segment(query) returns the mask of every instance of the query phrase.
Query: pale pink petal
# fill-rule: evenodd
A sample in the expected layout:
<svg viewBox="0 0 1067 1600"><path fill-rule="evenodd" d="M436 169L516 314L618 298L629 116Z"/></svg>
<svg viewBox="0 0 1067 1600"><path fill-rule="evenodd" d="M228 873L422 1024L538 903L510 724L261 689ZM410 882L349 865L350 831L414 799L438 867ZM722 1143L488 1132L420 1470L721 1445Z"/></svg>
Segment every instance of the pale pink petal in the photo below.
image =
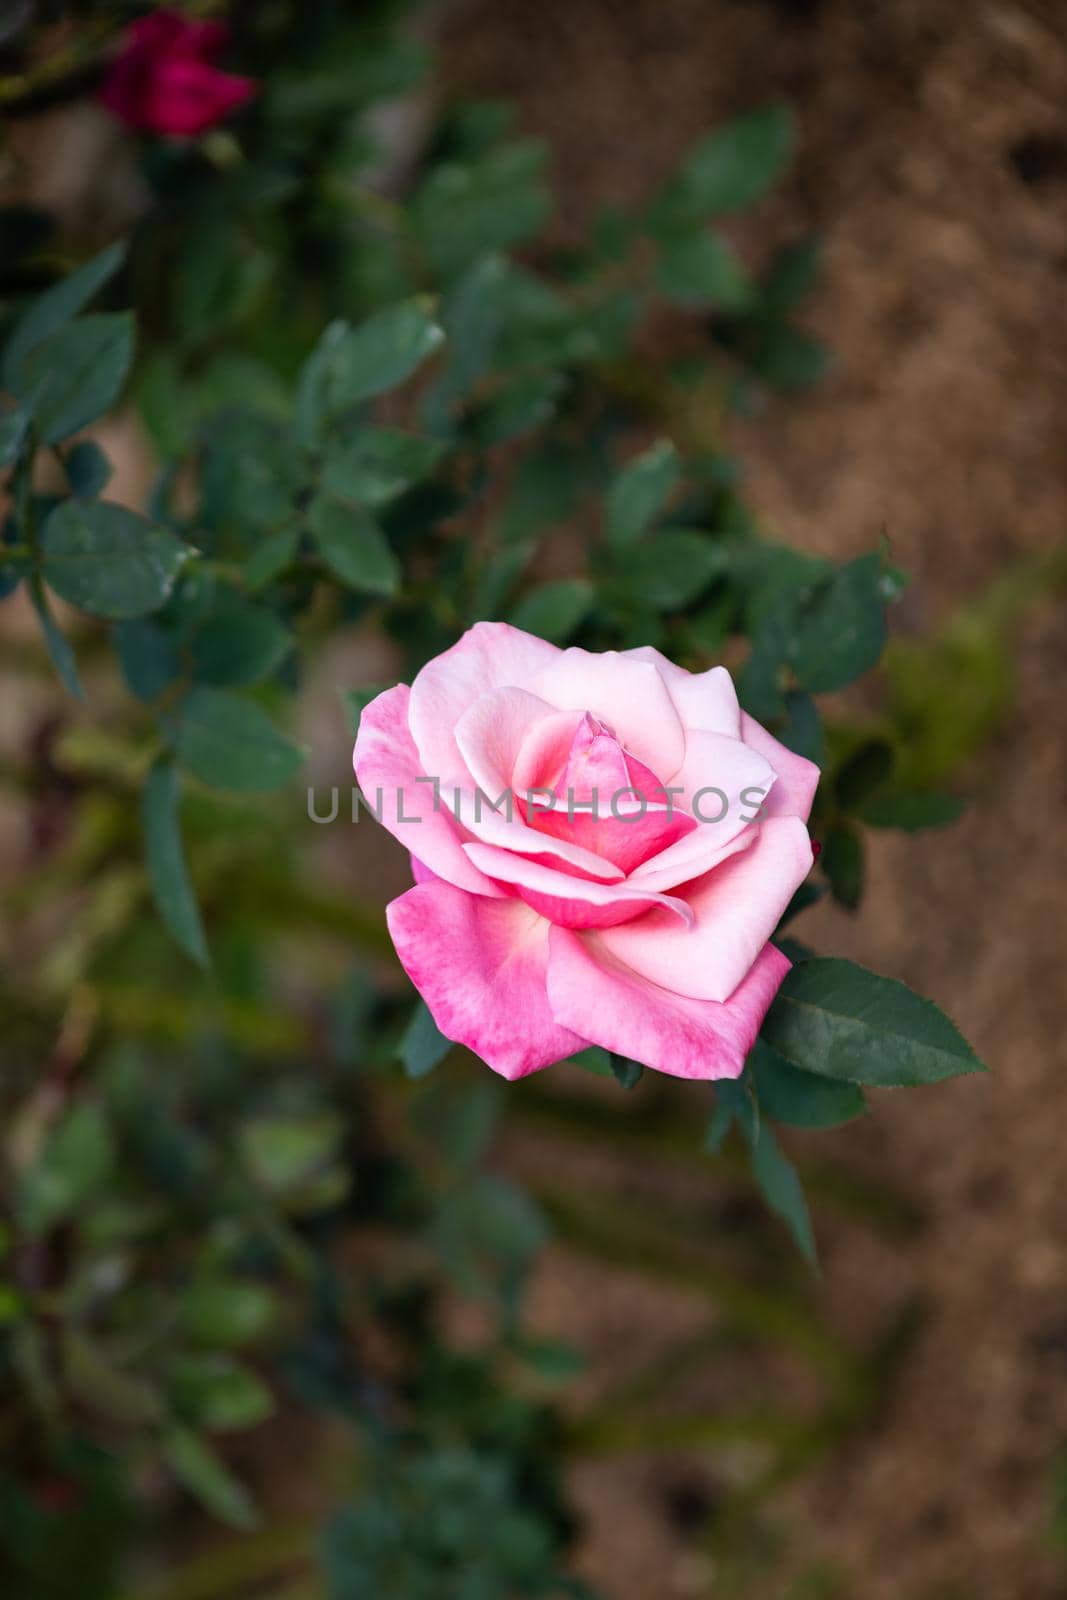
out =
<svg viewBox="0 0 1067 1600"><path fill-rule="evenodd" d="M555 1021L548 1004L546 985L548 924L518 899L487 900L440 882L413 888L387 906L387 921L400 961L445 1036L471 1049L506 1079L516 1079L583 1049L588 1041Z"/></svg>
<svg viewBox="0 0 1067 1600"><path fill-rule="evenodd" d="M715 830L722 841L731 838L756 819L776 779L775 770L762 755L738 739L703 730L688 731L685 759L670 781L671 791L681 790L674 797L674 803L694 816L699 823Z"/></svg>
<svg viewBox="0 0 1067 1600"><path fill-rule="evenodd" d="M534 677L548 668L562 653L555 646L502 622L479 622L469 629L453 647L429 661L416 676L411 690L410 729L426 775L438 778L442 785L463 784L467 769L454 738L454 727L462 715L483 693L500 686L531 688Z"/></svg>
<svg viewBox="0 0 1067 1600"><path fill-rule="evenodd" d="M513 773L517 756L526 738L537 723L557 714L549 703L521 688L502 687L482 693L462 714L455 724L455 740L466 766L470 781L465 786L479 788L492 800L503 791L513 787Z"/></svg>
<svg viewBox="0 0 1067 1600"><path fill-rule="evenodd" d="M470 843L464 847L472 862L482 871L503 883L512 884L520 897L547 917L568 927L607 927L623 920L648 914L652 907L668 918L677 917L687 924L692 914L684 900L666 896L630 883L604 883L580 879L506 850L478 843Z"/></svg>
<svg viewBox="0 0 1067 1600"><path fill-rule="evenodd" d="M527 687L562 710L588 711L607 724L624 748L659 776L676 772L685 754L684 730L663 678L655 665L617 652L593 653L574 647L558 654L554 662L531 679Z"/></svg>
<svg viewBox="0 0 1067 1600"><path fill-rule="evenodd" d="M725 841L713 826L700 827L632 870L628 879L632 885L662 891L672 889L703 876L725 859L751 846L758 836L759 829L750 826Z"/></svg>
<svg viewBox="0 0 1067 1600"><path fill-rule="evenodd" d="M627 965L661 986L695 999L723 1002L731 995L774 930L794 892L810 870L813 856L806 828L798 818L773 818L761 824L754 844L678 891L693 909L694 921L688 928L662 910L603 932L603 945ZM623 888L633 888L639 880L629 880ZM481 860L475 862L484 872L489 870Z"/></svg>
<svg viewBox="0 0 1067 1600"><path fill-rule="evenodd" d="M552 715L537 722L530 729L516 757L512 780L516 794L524 797L532 790L554 791L565 768L576 729L582 720L583 713L579 711L553 711Z"/></svg>
<svg viewBox="0 0 1067 1600"><path fill-rule="evenodd" d="M499 898L503 892L478 871L463 851L460 833L445 808L435 809L433 787L416 781L424 774L408 728L410 689L401 684L381 694L363 710L353 754L353 767L367 805L394 836L436 875L471 892Z"/></svg>
<svg viewBox="0 0 1067 1600"><path fill-rule="evenodd" d="M480 801L477 795L468 793L448 798L463 822L463 830L471 843L480 842L569 872L582 879L591 878L608 882L622 879L622 869L606 856L599 855L566 829L559 838L546 831L527 825L523 819L524 806L517 795L497 813Z"/></svg>
<svg viewBox="0 0 1067 1600"><path fill-rule="evenodd" d="M809 815L820 776L819 768L811 761L790 751L747 713L742 713L741 731L745 744L765 758L777 775L777 780L766 804L766 816L797 816L806 821Z"/></svg>
<svg viewBox="0 0 1067 1600"><path fill-rule="evenodd" d="M725 1003L689 998L660 987L626 966L607 946L602 933L579 934L561 927L551 928L547 982L551 1010L560 1024L579 1032L594 1043L664 1073L688 1079L738 1078L767 1010L791 963L770 943L759 952L748 973Z"/></svg>
<svg viewBox="0 0 1067 1600"><path fill-rule="evenodd" d="M726 668L718 666L701 673L691 673L673 663L654 647L642 646L622 653L626 656L652 663L660 670L686 731L701 729L737 738L740 733L740 709L733 681Z"/></svg>

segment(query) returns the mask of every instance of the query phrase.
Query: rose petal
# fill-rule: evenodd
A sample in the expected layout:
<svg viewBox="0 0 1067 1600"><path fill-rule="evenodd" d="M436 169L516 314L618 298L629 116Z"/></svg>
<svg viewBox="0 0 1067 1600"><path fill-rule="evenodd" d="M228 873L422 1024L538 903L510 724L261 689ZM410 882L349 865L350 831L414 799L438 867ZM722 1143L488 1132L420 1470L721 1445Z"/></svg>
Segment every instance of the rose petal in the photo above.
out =
<svg viewBox="0 0 1067 1600"><path fill-rule="evenodd" d="M549 703L521 688L501 687L482 693L461 715L455 725L455 740L472 784L492 799L513 787L513 778L517 755L536 724L557 715Z"/></svg>
<svg viewBox="0 0 1067 1600"><path fill-rule="evenodd" d="M514 885L517 893L529 904L551 920L569 927L607 927L658 908L665 915L678 917L688 924L691 914L685 901L632 885L630 879L616 884L580 879L504 849L479 843L468 843L464 848L472 862L484 872L500 882Z"/></svg>
<svg viewBox="0 0 1067 1600"><path fill-rule="evenodd" d="M675 799L676 804L694 816L699 823L715 830L722 841L731 838L756 819L768 793L775 782L775 771L764 756L738 739L703 730L688 732L685 759L670 781L670 789L683 791Z"/></svg>
<svg viewBox="0 0 1067 1600"><path fill-rule="evenodd" d="M695 999L724 1002L735 990L770 937L792 895L810 869L813 857L806 826L798 818L775 818L761 824L754 844L680 890L695 916L689 928L660 909L637 920L603 932L603 945L632 969L667 989ZM626 887L636 887L636 880L630 879Z"/></svg>
<svg viewBox="0 0 1067 1600"><path fill-rule="evenodd" d="M652 805L641 807L639 803L631 808L618 807L620 815L594 815L576 809L541 809L536 812L532 825L537 833L580 846L612 862L623 874L630 874L652 858L657 857L697 828L697 824L683 812Z"/></svg>
<svg viewBox="0 0 1067 1600"><path fill-rule="evenodd" d="M456 725L465 711L490 689L507 686L537 690L532 680L561 655L557 647L504 623L481 622L469 629L455 645L426 664L417 675L411 689L410 729L426 775L438 778L442 785L464 785L467 769L453 733Z"/></svg>
<svg viewBox="0 0 1067 1600"><path fill-rule="evenodd" d="M809 815L820 776L819 768L811 761L791 751L745 712L741 715L741 733L746 745L765 758L776 774L776 783L766 802L765 816L797 816L806 821Z"/></svg>
<svg viewBox="0 0 1067 1600"><path fill-rule="evenodd" d="M390 932L402 965L429 1008L439 1029L449 1038L468 1047L505 1078L516 1079L583 1049L587 1041L555 1021L547 1001L546 982L548 924L518 899L490 900L470 895L440 881L411 889L390 904L386 911Z"/></svg>
<svg viewBox="0 0 1067 1600"><path fill-rule="evenodd" d="M656 666L613 651L597 654L574 647L558 654L556 660L527 684L530 689L562 710L589 711L606 723L624 748L658 775L676 772L684 757L685 741L683 727L664 680Z"/></svg>
<svg viewBox="0 0 1067 1600"><path fill-rule="evenodd" d="M725 1003L693 999L666 991L629 968L607 949L601 933L578 934L563 927L552 927L549 938L548 995L553 1015L562 1026L576 1030L594 1043L670 1075L692 1079L737 1078L790 962L773 945L765 945L741 984Z"/></svg>
<svg viewBox="0 0 1067 1600"><path fill-rule="evenodd" d="M423 776L417 752L408 729L410 690L401 684L376 697L362 712L352 760L356 776L368 806L379 815L381 823L432 871L449 882L474 893L500 898L503 892L478 871L463 851L460 833L445 808L435 809L432 786L416 781Z"/></svg>
<svg viewBox="0 0 1067 1600"><path fill-rule="evenodd" d="M635 886L663 891L675 888L703 876L725 859L751 846L758 836L759 829L750 826L729 839L723 840L722 835L712 826L701 827L632 870L629 881Z"/></svg>
<svg viewBox="0 0 1067 1600"><path fill-rule="evenodd" d="M740 709L733 681L726 668L718 666L701 673L692 673L672 662L653 647L643 646L623 652L625 656L653 664L660 671L686 731L700 729L733 737L740 737Z"/></svg>

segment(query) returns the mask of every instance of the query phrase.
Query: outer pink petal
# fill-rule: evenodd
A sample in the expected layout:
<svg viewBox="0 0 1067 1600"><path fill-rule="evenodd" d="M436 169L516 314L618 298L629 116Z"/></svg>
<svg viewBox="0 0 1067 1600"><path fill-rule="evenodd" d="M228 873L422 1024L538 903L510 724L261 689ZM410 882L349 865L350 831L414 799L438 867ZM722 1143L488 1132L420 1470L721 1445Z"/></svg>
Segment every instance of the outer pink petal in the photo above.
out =
<svg viewBox="0 0 1067 1600"><path fill-rule="evenodd" d="M684 730L662 675L654 664L615 652L593 653L574 647L560 653L554 662L530 681L527 687L562 710L588 711L609 725L622 745L658 776L676 772L685 754Z"/></svg>
<svg viewBox="0 0 1067 1600"><path fill-rule="evenodd" d="M653 984L629 968L606 948L602 933L579 934L554 926L549 937L548 993L553 1014L563 1026L577 1030L594 1043L670 1075L692 1079L736 1078L740 1075L767 1010L791 963L771 944L762 949L745 978L726 1003L691 999Z"/></svg>
<svg viewBox="0 0 1067 1600"><path fill-rule="evenodd" d="M462 714L484 693L499 686L532 687L532 680L562 654L555 646L502 622L480 622L467 631L453 647L429 661L415 677L411 693L410 728L425 774L437 777L443 785L465 785L466 767L454 737L455 726Z"/></svg>
<svg viewBox="0 0 1067 1600"><path fill-rule="evenodd" d="M718 666L701 673L691 673L673 663L654 647L644 646L623 652L626 656L655 664L663 677L686 730L701 729L737 738L740 733L740 709L733 681L726 668Z"/></svg>
<svg viewBox="0 0 1067 1600"><path fill-rule="evenodd" d="M797 816L806 821L809 815L820 776L819 768L811 761L790 751L747 713L741 713L741 734L746 745L764 757L776 773L777 780L766 804L766 816Z"/></svg>
<svg viewBox="0 0 1067 1600"><path fill-rule="evenodd" d="M684 900L663 895L628 881L607 883L581 879L503 849L472 842L464 847L476 866L499 881L511 884L525 901L551 920L570 927L607 927L658 908L666 919L680 918L687 926L692 914Z"/></svg>
<svg viewBox="0 0 1067 1600"><path fill-rule="evenodd" d="M694 923L688 928L662 910L602 932L603 947L652 982L694 999L723 1002L731 996L770 937L794 891L810 870L813 856L806 828L798 818L775 818L762 823L755 843L680 891L694 912Z"/></svg>
<svg viewBox="0 0 1067 1600"><path fill-rule="evenodd" d="M463 851L460 834L444 805L435 811L433 786L415 781L424 775L408 727L410 689L401 684L381 694L363 710L353 755L354 770L368 806L377 813L380 791L380 822L414 855L439 877L474 893L500 898L503 892L478 871Z"/></svg>
<svg viewBox="0 0 1067 1600"><path fill-rule="evenodd" d="M391 936L402 964L445 1036L470 1048L506 1079L518 1078L583 1049L588 1041L555 1021L547 1001L546 980L548 924L518 899L486 900L441 882L415 887L388 905L387 918Z"/></svg>

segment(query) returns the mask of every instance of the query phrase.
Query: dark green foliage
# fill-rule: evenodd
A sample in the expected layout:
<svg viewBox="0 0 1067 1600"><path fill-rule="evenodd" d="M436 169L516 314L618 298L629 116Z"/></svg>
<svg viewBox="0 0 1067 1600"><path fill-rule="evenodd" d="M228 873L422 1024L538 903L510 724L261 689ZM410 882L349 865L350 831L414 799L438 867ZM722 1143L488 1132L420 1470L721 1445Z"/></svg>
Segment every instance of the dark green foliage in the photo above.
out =
<svg viewBox="0 0 1067 1600"><path fill-rule="evenodd" d="M47 520L41 534L42 573L47 583L61 598L89 613L116 620L138 617L161 609L189 552L167 529L156 527L122 507L103 502L85 504L70 499L56 507Z"/></svg>
<svg viewBox="0 0 1067 1600"><path fill-rule="evenodd" d="M983 1070L982 1065L953 1024L937 1007L895 980L879 977L844 959L820 958L803 962L789 973L765 1020L762 1037L793 1066L830 1078L877 1086L908 1086L933 1083L955 1075Z"/></svg>

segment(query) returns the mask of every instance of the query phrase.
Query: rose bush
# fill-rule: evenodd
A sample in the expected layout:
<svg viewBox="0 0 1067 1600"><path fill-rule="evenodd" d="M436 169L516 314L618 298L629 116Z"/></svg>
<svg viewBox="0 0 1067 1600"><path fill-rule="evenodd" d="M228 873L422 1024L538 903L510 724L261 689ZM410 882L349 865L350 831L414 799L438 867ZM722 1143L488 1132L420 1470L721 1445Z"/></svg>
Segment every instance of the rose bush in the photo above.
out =
<svg viewBox="0 0 1067 1600"><path fill-rule="evenodd" d="M135 22L127 32L123 46L108 70L100 90L100 100L116 117L137 130L175 138L194 137L218 125L255 95L257 86L253 79L224 72L214 63L229 39L229 28L221 22L196 22L170 10L159 10Z"/></svg>
<svg viewBox="0 0 1067 1600"><path fill-rule="evenodd" d="M367 805L411 852L417 884L388 907L388 924L399 958L445 1036L466 1045L506 1078L518 1078L595 1044L676 1077L737 1078L790 961L769 940L814 859L806 825L819 774L815 764L791 752L740 709L730 674L721 666L692 675L650 647L601 653L559 648L505 623L479 623L418 673L412 685L388 689L364 710L354 753L355 770Z"/></svg>

